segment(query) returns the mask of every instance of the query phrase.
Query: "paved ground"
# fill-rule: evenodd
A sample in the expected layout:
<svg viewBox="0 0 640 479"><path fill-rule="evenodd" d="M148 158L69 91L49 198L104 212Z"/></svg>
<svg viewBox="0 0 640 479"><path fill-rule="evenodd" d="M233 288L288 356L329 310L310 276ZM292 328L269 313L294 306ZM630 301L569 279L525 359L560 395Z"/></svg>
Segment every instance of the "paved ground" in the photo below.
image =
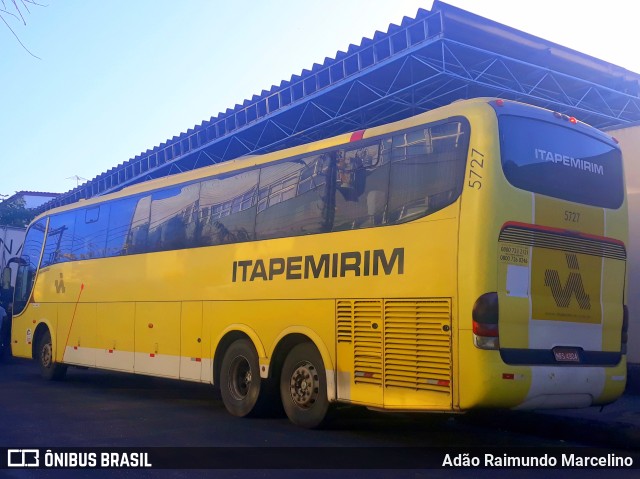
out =
<svg viewBox="0 0 640 479"><path fill-rule="evenodd" d="M498 415L482 411L469 413L467 419L480 424L492 424L512 431L538 435L542 437L560 439L569 442L577 442L597 447L616 448L640 452L640 365L629 365L627 388L623 396L612 404L602 407L592 407L580 409L569 409L526 411L503 411Z"/></svg>
<svg viewBox="0 0 640 479"><path fill-rule="evenodd" d="M380 477L425 478L451 476L445 471L434 471L429 474L393 471L383 472L371 470L366 474L333 476L315 468L328 458L320 452L325 448L370 448L378 454L388 453L389 448L425 447L430 448L526 447L551 448L566 446L596 446L618 453L631 450L636 458L640 449L640 366L630 366L627 391L619 401L606 407L538 412L503 411L483 411L449 419L427 415L387 415L360 409L338 412L331 426L323 431L307 431L294 427L285 418L244 420L230 417L210 386L93 370L72 370L65 382L47 382L40 379L36 365L29 361L10 359L9 363L0 365L0 427L0 447L113 447L180 446L239 447L251 450L273 447L305 447L303 461L309 461L310 466L304 473L304 477L337 477L374 479ZM32 471L0 471L0 478L45 477L90 477L79 470L70 476L64 471ZM237 477L241 479L284 476L255 470L247 470L207 472L206 477ZM466 477L511 477L504 471L470 471ZM203 477L193 473L161 471L144 477ZM545 471L545 477L566 477L566 470ZM616 477L633 477L635 471L616 471ZM518 477L542 477L522 469ZM593 471L582 471L580 477L600 477ZM96 477L113 477L104 471ZM121 471L127 477L133 477L133 473ZM290 471L285 477L299 477Z"/></svg>
<svg viewBox="0 0 640 479"><path fill-rule="evenodd" d="M617 401L602 408L596 407L580 409L540 411L533 413L521 413L529 420L532 427L541 415L549 415L555 417L559 428L569 441L587 437L601 438L602 445L624 448L636 451L640 450L640 364L629 365L627 387L623 396Z"/></svg>

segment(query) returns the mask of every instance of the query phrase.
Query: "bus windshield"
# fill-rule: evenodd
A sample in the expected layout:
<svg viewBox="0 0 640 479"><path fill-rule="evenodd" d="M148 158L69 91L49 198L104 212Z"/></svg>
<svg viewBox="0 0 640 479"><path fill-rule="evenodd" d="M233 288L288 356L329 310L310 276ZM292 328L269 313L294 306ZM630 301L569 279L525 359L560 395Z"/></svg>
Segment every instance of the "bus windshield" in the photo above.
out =
<svg viewBox="0 0 640 479"><path fill-rule="evenodd" d="M622 205L624 196L624 185L621 152L613 145L574 129L538 119L503 114L500 118L500 140L503 170L510 183L519 188L557 198L587 205L615 209Z"/></svg>

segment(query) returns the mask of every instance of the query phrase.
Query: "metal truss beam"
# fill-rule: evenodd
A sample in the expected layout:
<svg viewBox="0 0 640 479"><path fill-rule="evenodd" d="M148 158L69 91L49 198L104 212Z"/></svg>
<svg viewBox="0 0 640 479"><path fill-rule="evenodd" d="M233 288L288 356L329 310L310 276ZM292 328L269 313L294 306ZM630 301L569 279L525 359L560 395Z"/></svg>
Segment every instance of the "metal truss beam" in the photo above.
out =
<svg viewBox="0 0 640 479"><path fill-rule="evenodd" d="M536 64L449 39L444 32L442 12L423 12L415 19L407 19L399 26L392 25L388 33L374 36L373 40L365 39L362 44L302 74L220 115L116 167L47 204L45 209L114 191L135 183L229 160L244 155L262 153L400 119L447 104L458 99L482 96L497 96L533 104L571 115L600 128L640 121L640 98L579 77L555 71Z"/></svg>

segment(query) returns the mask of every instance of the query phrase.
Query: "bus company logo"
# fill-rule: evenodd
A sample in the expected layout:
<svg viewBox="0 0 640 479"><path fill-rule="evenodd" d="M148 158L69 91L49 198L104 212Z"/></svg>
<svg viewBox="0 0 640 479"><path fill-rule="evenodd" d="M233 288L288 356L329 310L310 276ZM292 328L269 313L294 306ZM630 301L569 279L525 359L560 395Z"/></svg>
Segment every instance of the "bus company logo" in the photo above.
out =
<svg viewBox="0 0 640 479"><path fill-rule="evenodd" d="M587 172L604 176L604 168L602 165L556 152L536 148L534 153L535 155L535 159L554 163L554 164L577 169Z"/></svg>
<svg viewBox="0 0 640 479"><path fill-rule="evenodd" d="M551 289L551 292L557 306L563 308L568 308L574 294L581 310L591 310L590 296L585 291L582 277L579 271L578 257L574 254L569 254L565 253L567 265L570 271L569 275L564 286L561 284L559 270L551 269L545 270L545 285Z"/></svg>
<svg viewBox="0 0 640 479"><path fill-rule="evenodd" d="M58 294L64 294L66 289L64 283L63 275L64 274L60 273L59 278L59 280L55 280L55 286L57 295Z"/></svg>
<svg viewBox="0 0 640 479"><path fill-rule="evenodd" d="M257 280L271 281L277 278L292 280L345 277L351 275L356 277L398 274L404 274L404 248L395 248L389 253L381 249L316 255L298 256L251 260L234 261L232 269L232 282L252 282Z"/></svg>
<svg viewBox="0 0 640 479"><path fill-rule="evenodd" d="M27 467L32 467L36 468L40 466L40 459L39 461L40 451L37 449L8 449L7 454L7 466L10 467L22 468Z"/></svg>

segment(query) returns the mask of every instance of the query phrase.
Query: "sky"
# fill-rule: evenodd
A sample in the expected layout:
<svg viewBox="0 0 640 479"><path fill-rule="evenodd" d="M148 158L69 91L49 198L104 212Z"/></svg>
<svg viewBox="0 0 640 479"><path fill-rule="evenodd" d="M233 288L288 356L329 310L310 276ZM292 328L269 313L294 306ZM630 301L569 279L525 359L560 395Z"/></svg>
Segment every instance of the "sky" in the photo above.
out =
<svg viewBox="0 0 640 479"><path fill-rule="evenodd" d="M44 6L32 6L24 14L26 26L13 17L3 16L20 40L0 21L0 197L20 191L65 192L77 186L77 177L90 179L242 102L324 60L374 34L376 30L386 31L390 23L399 24L404 16L415 17L418 8L431 9L433 0L38 0ZM640 57L636 48L637 16L629 12L629 0L592 1L588 0L447 0L450 4L636 72L640 72Z"/></svg>

